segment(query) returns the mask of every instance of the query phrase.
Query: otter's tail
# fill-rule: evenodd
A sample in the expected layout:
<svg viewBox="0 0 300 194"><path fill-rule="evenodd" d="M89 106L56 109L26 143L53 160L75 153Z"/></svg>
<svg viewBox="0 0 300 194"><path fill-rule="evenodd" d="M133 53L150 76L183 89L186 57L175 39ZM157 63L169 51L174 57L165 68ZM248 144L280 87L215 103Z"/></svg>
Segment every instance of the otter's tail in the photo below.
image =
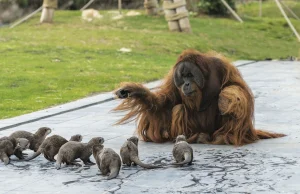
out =
<svg viewBox="0 0 300 194"><path fill-rule="evenodd" d="M181 165L188 164L192 162L192 157L190 152L185 152L184 155L184 161L177 163L172 163L172 165Z"/></svg>
<svg viewBox="0 0 300 194"><path fill-rule="evenodd" d="M146 164L140 161L138 157L134 156L136 157L132 157L131 160L138 165L144 168L149 169L161 168L161 167L148 164Z"/></svg>
<svg viewBox="0 0 300 194"><path fill-rule="evenodd" d="M57 158L55 166L58 171L61 167L62 161L62 154L58 153L57 156Z"/></svg>
<svg viewBox="0 0 300 194"><path fill-rule="evenodd" d="M285 134L275 133L264 131L260 130L256 130L256 133L259 139L266 139L277 138L286 136Z"/></svg>
<svg viewBox="0 0 300 194"><path fill-rule="evenodd" d="M118 176L120 169L121 168L113 168L110 173L110 174L107 179L108 180L115 178Z"/></svg>
<svg viewBox="0 0 300 194"><path fill-rule="evenodd" d="M25 161L29 161L35 158L41 154L43 152L41 148L39 149L38 150L38 151L34 153L29 157L24 160Z"/></svg>
<svg viewBox="0 0 300 194"><path fill-rule="evenodd" d="M6 155L8 154L3 153L1 154L0 155L0 159L5 163L3 164L8 165L10 162L10 160L8 156Z"/></svg>

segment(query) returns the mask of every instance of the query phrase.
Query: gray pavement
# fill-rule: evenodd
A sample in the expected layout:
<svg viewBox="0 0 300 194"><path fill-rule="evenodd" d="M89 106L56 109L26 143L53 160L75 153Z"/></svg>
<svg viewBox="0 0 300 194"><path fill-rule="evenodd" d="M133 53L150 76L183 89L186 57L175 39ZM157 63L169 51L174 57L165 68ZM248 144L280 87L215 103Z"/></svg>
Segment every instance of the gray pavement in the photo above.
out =
<svg viewBox="0 0 300 194"><path fill-rule="evenodd" d="M261 62L239 61L234 63L239 66L241 72L255 94L256 101L255 108L256 128L287 134L284 138L269 140L263 140L256 143L240 147L192 144L195 153L194 164L187 167L169 168L150 170L145 170L139 167L123 167L117 179L107 181L99 172L96 166L88 167L65 167L60 170L56 170L53 163L49 162L41 156L30 162L15 162L11 165L5 166L0 162L0 193L120 193L267 193L300 193L300 135L300 62L267 61ZM78 133L82 134L84 143L94 136L101 136L105 138L105 147L110 147L119 153L120 147L127 138L134 134L135 123L119 126L112 125L122 114L109 113L120 101L113 100L110 92L33 113L10 119L0 120L0 136L6 136L17 130L27 130L33 132L43 125L53 128L52 134L58 134L68 138L72 135ZM172 162L172 143L159 144L140 142L140 157L142 161L160 164ZM147 87L154 88L160 81L149 83Z"/></svg>

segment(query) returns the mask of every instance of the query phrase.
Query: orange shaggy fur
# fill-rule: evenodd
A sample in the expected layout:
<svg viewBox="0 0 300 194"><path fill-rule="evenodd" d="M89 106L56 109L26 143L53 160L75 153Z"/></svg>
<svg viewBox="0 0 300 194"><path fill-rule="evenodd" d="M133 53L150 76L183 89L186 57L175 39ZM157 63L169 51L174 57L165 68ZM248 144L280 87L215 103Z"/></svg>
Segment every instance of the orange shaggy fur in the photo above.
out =
<svg viewBox="0 0 300 194"><path fill-rule="evenodd" d="M185 50L179 57L175 65L164 79L164 83L154 92L137 83L123 83L120 88L129 92L128 97L123 100L113 111L130 111L116 124L123 124L134 120L138 120L137 132L145 141L162 142L174 140L178 136L183 134L187 137L189 142L194 143L227 144L238 145L242 145L254 142L259 139L275 138L285 136L281 134L272 133L259 130L255 130L253 125L254 119L254 98L250 89L242 77L237 68L230 63L227 59L215 53L210 53L204 54L194 50ZM198 66L207 79L219 80L220 85L203 87L205 89L196 88L196 95L192 97L187 97L183 95L180 89L175 86L173 78L177 65L185 60ZM219 91L216 96L211 97L206 101L205 96L211 90ZM204 106L204 108L199 107Z"/></svg>

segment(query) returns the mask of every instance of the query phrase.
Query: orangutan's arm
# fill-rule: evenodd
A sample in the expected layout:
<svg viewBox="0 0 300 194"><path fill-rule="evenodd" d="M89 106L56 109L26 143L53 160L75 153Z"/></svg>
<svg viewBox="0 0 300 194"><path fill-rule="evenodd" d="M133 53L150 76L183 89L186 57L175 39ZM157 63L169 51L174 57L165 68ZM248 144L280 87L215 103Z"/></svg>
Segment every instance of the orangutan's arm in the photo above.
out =
<svg viewBox="0 0 300 194"><path fill-rule="evenodd" d="M117 107L112 110L115 111L129 111L121 120L116 123L119 124L123 124L131 121L142 115L157 115L157 112L165 108L166 103L167 103L166 99L162 96L150 91L149 89L140 84L134 83L123 83L120 89L118 89L115 93L118 98L123 99L124 99Z"/></svg>
<svg viewBox="0 0 300 194"><path fill-rule="evenodd" d="M119 89L115 92L116 96L121 99L125 99L124 102L129 103L129 101L132 105L131 108L134 108L134 106L139 106L143 108L144 109L157 109L161 104L160 100L158 100L158 98L155 93L152 93L149 89L145 87L141 84L135 83L130 83L126 82L128 83L123 83Z"/></svg>

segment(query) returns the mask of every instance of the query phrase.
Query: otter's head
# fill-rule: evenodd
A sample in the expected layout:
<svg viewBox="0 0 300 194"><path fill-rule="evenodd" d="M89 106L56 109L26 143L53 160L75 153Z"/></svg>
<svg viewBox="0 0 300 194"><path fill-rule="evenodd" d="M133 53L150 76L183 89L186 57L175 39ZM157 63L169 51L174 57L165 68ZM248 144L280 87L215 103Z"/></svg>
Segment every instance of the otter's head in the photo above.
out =
<svg viewBox="0 0 300 194"><path fill-rule="evenodd" d="M29 140L28 140L24 138L18 138L16 139L17 143L18 147L19 145L20 150L25 151L23 150L29 149L30 144Z"/></svg>
<svg viewBox="0 0 300 194"><path fill-rule="evenodd" d="M37 135L39 137L45 137L51 133L52 131L50 128L46 127L42 127L40 128L39 128L37 132L34 134Z"/></svg>
<svg viewBox="0 0 300 194"><path fill-rule="evenodd" d="M91 139L88 143L89 144L96 145L100 145L104 143L104 138L100 137L95 137Z"/></svg>
<svg viewBox="0 0 300 194"><path fill-rule="evenodd" d="M176 143L180 142L181 141L187 141L185 136L183 135L178 135L176 138Z"/></svg>
<svg viewBox="0 0 300 194"><path fill-rule="evenodd" d="M81 142L83 138L82 135L78 134L71 136L70 140L68 141L72 141Z"/></svg>
<svg viewBox="0 0 300 194"><path fill-rule="evenodd" d="M139 141L138 137L133 136L129 138L128 137L127 141L131 141L132 142L137 146L138 146L138 141Z"/></svg>

